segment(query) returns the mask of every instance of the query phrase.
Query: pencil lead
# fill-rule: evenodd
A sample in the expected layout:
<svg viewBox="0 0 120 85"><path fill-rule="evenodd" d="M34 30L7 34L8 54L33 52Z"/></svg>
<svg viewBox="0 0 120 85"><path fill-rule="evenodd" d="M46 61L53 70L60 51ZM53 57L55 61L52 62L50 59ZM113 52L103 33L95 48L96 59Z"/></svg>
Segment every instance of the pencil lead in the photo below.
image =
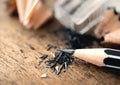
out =
<svg viewBox="0 0 120 85"><path fill-rule="evenodd" d="M71 64L73 60L73 56L72 55L74 51L75 50L66 50L68 49L64 50L59 49L59 52L58 52L53 55L54 57L55 58L47 61L46 60L46 64L47 66L45 67L49 68L53 68L54 69L56 74L59 75L61 73L62 69L67 69L70 64Z"/></svg>
<svg viewBox="0 0 120 85"><path fill-rule="evenodd" d="M74 52L74 50L72 49L61 49L63 50L59 49L59 51L61 51L72 55Z"/></svg>
<svg viewBox="0 0 120 85"><path fill-rule="evenodd" d="M49 56L45 54L41 56L40 59L44 60Z"/></svg>
<svg viewBox="0 0 120 85"><path fill-rule="evenodd" d="M49 44L48 43L46 50L49 51L52 47L53 49L53 45Z"/></svg>

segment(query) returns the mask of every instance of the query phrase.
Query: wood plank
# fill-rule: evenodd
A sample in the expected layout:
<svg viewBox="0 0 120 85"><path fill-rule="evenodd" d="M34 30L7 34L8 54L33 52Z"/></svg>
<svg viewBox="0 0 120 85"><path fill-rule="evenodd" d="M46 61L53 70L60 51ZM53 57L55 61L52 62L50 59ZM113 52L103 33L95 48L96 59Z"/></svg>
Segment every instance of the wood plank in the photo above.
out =
<svg viewBox="0 0 120 85"><path fill-rule="evenodd" d="M45 50L47 44L52 44L57 46L61 48L65 47L64 42L61 42L59 41L57 36L52 32L54 28L57 28L60 24L55 20L54 20L50 23L47 25L36 31L31 30L27 30L22 26L18 20L18 19L10 17L6 12L5 9L5 4L3 4L4 0L0 0L0 48L0 85L119 85L120 83L120 77L117 73L115 74L108 69L106 70L102 68L97 67L83 61L76 59L66 72L63 72L59 75L58 76L50 69L45 68L45 64L43 63L39 65L41 66L37 66L39 61L39 57L43 54L48 54L50 58L51 56L51 52L53 52L55 50L51 50L50 52ZM44 79L39 77L41 76L40 75L44 73L47 73L49 76L49 78ZM31 46L35 48L31 50Z"/></svg>

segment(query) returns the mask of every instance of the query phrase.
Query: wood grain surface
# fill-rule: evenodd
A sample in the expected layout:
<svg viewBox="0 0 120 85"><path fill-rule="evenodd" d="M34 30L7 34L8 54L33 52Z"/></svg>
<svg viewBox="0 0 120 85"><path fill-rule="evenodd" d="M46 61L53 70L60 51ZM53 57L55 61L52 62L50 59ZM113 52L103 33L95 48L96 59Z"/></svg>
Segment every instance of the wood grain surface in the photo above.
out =
<svg viewBox="0 0 120 85"><path fill-rule="evenodd" d="M38 65L39 61L39 57L43 54L48 54L50 58L52 56L50 52L54 52L54 49L49 51L44 50L46 49L47 44L53 44L54 46L58 46L59 48L63 48L65 47L64 42L59 41L58 36L56 36L53 32L54 28L58 28L59 24L56 20L53 20L48 24L36 31L30 30L26 30L19 22L17 18L10 17L6 11L5 12L5 7L4 0L0 0L0 85L120 85L120 75L118 74L120 72L120 71L116 71L117 73L115 73L110 69L100 68L80 60L76 59L75 60L72 65L68 68L66 72L62 72L60 75L56 75L51 69L45 68L45 65L43 61L40 65ZM45 73L49 75L49 78L41 78L40 75L42 74Z"/></svg>

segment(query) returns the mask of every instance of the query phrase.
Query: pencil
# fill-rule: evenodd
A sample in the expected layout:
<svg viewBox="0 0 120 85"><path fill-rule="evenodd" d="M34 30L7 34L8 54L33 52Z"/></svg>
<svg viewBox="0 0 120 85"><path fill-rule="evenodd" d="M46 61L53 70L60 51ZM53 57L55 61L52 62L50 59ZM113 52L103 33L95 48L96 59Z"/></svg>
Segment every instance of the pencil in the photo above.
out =
<svg viewBox="0 0 120 85"><path fill-rule="evenodd" d="M17 7L19 18L19 19L22 24L24 17L24 16L26 5L26 0L16 0Z"/></svg>
<svg viewBox="0 0 120 85"><path fill-rule="evenodd" d="M119 15L115 15L114 12L115 9L111 9L107 11L106 12L103 19L100 23L99 25L98 23L98 25L94 31L97 38L101 38L101 37L106 35L107 34L120 28Z"/></svg>
<svg viewBox="0 0 120 85"><path fill-rule="evenodd" d="M109 33L104 36L104 39L103 43L109 43L116 44L120 44L120 29L114 31L110 33Z"/></svg>
<svg viewBox="0 0 120 85"><path fill-rule="evenodd" d="M118 50L106 48L96 48L92 49L82 49L70 50L64 49L66 50L61 50L67 53L72 53L70 54L78 58L93 64L101 67L108 67L113 68L120 69L120 51Z"/></svg>
<svg viewBox="0 0 120 85"><path fill-rule="evenodd" d="M29 20L32 16L35 10L35 6L36 7L38 3L42 4L39 0L35 0L33 3L32 7L31 8L28 13L27 12L25 16L25 20L24 24L28 24L29 22Z"/></svg>
<svg viewBox="0 0 120 85"><path fill-rule="evenodd" d="M46 1L40 0L10 0L5 4L7 4L8 8L7 6L7 11L11 13L14 13L15 11L15 9L18 13L19 19L21 23L22 24L28 29L36 29L43 25L45 25L43 24L49 20L49 19L53 17L53 10Z"/></svg>
<svg viewBox="0 0 120 85"><path fill-rule="evenodd" d="M34 0L27 0L25 12L24 16L26 16L28 12L29 12L31 8L33 3L34 3ZM26 21L26 17L24 17L23 24L27 29L33 28L32 27L31 21L27 22ZM30 19L29 18L29 20L30 20Z"/></svg>

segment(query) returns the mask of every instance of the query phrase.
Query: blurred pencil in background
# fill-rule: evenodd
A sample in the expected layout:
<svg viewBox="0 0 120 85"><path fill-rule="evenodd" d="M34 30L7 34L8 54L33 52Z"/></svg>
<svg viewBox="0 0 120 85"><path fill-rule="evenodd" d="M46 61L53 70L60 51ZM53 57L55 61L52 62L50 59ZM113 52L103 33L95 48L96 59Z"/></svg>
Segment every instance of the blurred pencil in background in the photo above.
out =
<svg viewBox="0 0 120 85"><path fill-rule="evenodd" d="M102 38L103 36L104 39L102 43L103 44L115 44L120 45L120 36L119 38L120 34L120 19L119 21L120 17L118 13L115 12L117 11L113 8L111 8L105 12L103 20L100 22L94 31L96 37L98 38Z"/></svg>
<svg viewBox="0 0 120 85"><path fill-rule="evenodd" d="M44 1L40 0L8 0L7 5L7 10L10 14L11 13L15 11L16 8L18 13L19 19L19 20L25 27L29 29L31 28L36 29L41 26L46 22L52 17L52 9L51 11L49 7L49 10L46 5L45 6Z"/></svg>
<svg viewBox="0 0 120 85"><path fill-rule="evenodd" d="M57 3L55 7L49 7L49 6L51 3L54 4L53 2L56 2L53 0L21 0L7 0L7 11L10 13L14 12L16 9L18 12L18 14L20 22L27 28L30 29L32 28L35 29L39 28L41 26L51 18L52 18L53 15L52 10L53 10L52 8L56 9L55 13L59 13L60 16L64 24L68 23L70 18L66 15L63 17L61 17L62 11L59 10L61 9L57 9ZM91 29L91 33L92 35L94 31L94 36L100 39L102 36L104 39L105 40L101 43L107 44L105 43L120 44L119 36L120 30L120 6L117 4L120 4L120 1L117 1L109 0L109 4L108 2L106 2L108 6L104 6L107 8L110 7L109 8L108 10L106 9L103 15L102 14L103 18L102 18L99 23L93 31ZM79 29L84 29L85 31L84 27L78 26ZM71 30L72 28L70 22L68 25L69 26ZM79 17L75 18L81 20L82 17ZM71 2L71 7L73 3L73 2L78 3L75 1ZM86 26L89 24L87 23L84 24L86 25L82 24L82 25ZM87 3L86 6L81 11L86 9ZM68 10L71 10L70 6L69 8L68 6ZM92 19L95 20L98 16L95 18ZM80 30L74 30L78 32ZM77 13L79 15L80 15L78 11ZM97 14L99 15L100 13L98 12ZM58 0L60 3L62 2ZM66 1L68 0L64 0L62 1ZM91 22L91 18L90 21L88 22ZM100 9L97 10L100 11ZM87 14L87 13L88 12L84 13ZM77 20L76 24L78 22ZM79 0L78 1L79 3ZM66 18L68 19L65 19ZM72 23L72 20L71 21Z"/></svg>
<svg viewBox="0 0 120 85"><path fill-rule="evenodd" d="M95 32L96 37L100 38L100 37L104 36L109 33L120 28L120 19L119 21L120 17L119 14L116 14L116 10L113 8L108 9L110 10L106 10L106 12L105 12L103 20L99 23L101 24L98 24L94 32Z"/></svg>
<svg viewBox="0 0 120 85"><path fill-rule="evenodd" d="M119 29L109 33L104 36L104 40L103 43L107 43L120 44L120 27Z"/></svg>

